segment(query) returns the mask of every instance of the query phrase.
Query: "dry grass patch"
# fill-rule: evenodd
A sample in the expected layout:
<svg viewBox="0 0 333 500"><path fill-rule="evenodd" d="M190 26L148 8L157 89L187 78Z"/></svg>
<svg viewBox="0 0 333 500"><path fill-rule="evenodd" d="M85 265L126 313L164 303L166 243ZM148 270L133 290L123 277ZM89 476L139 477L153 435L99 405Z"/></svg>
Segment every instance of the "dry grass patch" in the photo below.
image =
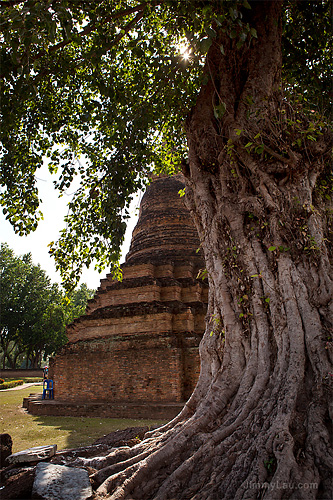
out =
<svg viewBox="0 0 333 500"><path fill-rule="evenodd" d="M79 447L91 444L97 439L111 432L133 426L151 426L157 424L161 424L165 421L155 420L145 420L123 419L78 417L34 416L27 413L22 407L23 398L28 396L32 393L42 392L41 386L32 386L27 388L18 390L1 391L0 396L0 433L6 433L10 434L13 440L13 453L31 447L52 444L57 444L58 450L62 449Z"/></svg>

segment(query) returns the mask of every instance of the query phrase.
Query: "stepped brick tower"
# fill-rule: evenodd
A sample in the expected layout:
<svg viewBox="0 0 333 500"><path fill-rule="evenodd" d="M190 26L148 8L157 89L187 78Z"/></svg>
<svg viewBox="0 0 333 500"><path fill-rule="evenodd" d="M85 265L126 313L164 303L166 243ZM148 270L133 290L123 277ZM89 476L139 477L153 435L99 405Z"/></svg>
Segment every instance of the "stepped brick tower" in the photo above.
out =
<svg viewBox="0 0 333 500"><path fill-rule="evenodd" d="M208 288L207 283L196 279L199 269L205 266L198 250L200 243L189 213L178 193L184 187L181 174L173 177L160 176L153 179L142 199L138 223L134 229L130 249L122 268L123 280L119 282L112 279L111 274L102 280L94 298L88 303L86 314L75 320L67 329L69 341L51 364L50 374L54 380L55 394L54 405L58 405L57 414L71 414L70 408L76 408L77 414L121 417L168 418L176 415L193 390L199 375L199 363L198 346L205 328Z"/></svg>

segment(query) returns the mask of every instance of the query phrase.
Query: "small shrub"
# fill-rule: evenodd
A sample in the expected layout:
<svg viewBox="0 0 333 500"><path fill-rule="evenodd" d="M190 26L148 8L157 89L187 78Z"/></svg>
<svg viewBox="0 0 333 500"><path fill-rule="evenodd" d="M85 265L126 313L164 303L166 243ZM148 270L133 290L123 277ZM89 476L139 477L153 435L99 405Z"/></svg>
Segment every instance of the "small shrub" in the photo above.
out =
<svg viewBox="0 0 333 500"><path fill-rule="evenodd" d="M15 387L23 384L23 380L15 380L6 382L5 381L1 384L0 385L0 390L3 390Z"/></svg>

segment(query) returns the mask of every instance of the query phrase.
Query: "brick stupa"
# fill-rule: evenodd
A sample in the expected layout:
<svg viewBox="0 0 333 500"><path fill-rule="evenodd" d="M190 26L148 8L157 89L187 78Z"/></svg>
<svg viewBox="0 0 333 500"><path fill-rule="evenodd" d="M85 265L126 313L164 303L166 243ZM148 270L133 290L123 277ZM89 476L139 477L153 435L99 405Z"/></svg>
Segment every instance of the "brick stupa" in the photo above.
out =
<svg viewBox="0 0 333 500"><path fill-rule="evenodd" d="M122 266L123 280L119 282L112 279L111 274L102 280L94 298L88 303L86 314L75 320L67 329L69 341L51 364L50 374L54 380L55 400L51 406L57 407L57 414L73 414L139 418L170 418L177 414L194 389L199 373L198 346L205 328L208 288L207 283L196 279L199 269L204 267L202 256L197 252L200 245L197 233L183 199L179 195L179 190L184 187L181 174L173 177L160 176L153 179L142 198L138 222L133 232L130 249Z"/></svg>

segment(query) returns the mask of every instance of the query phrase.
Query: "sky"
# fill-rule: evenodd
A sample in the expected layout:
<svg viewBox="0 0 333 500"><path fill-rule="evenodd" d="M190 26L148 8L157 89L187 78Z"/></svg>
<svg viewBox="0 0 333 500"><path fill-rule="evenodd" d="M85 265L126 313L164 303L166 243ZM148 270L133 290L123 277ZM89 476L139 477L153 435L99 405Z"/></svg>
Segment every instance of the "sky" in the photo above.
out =
<svg viewBox="0 0 333 500"><path fill-rule="evenodd" d="M58 194L53 187L53 181L54 177L49 173L46 165L39 170L38 177L38 183L39 195L42 200L40 208L44 216L44 220L40 220L37 230L27 236L21 237L15 234L11 225L5 218L4 214L0 210L0 239L1 243L6 242L17 256L31 252L34 265L39 264L53 282L61 283L61 278L55 267L54 259L49 255L47 246L50 242L58 239L59 231L65 227L63 219L67 212L67 203L70 201L73 190L69 192L61 198L58 198ZM129 249L132 232L137 221L138 208L140 201L139 195L132 203L130 209L131 218L129 220L122 250L122 255L121 262L123 262ZM82 277L80 283L86 283L89 289L97 289L101 279L105 277L110 269L106 269L100 274L91 267L83 271Z"/></svg>

